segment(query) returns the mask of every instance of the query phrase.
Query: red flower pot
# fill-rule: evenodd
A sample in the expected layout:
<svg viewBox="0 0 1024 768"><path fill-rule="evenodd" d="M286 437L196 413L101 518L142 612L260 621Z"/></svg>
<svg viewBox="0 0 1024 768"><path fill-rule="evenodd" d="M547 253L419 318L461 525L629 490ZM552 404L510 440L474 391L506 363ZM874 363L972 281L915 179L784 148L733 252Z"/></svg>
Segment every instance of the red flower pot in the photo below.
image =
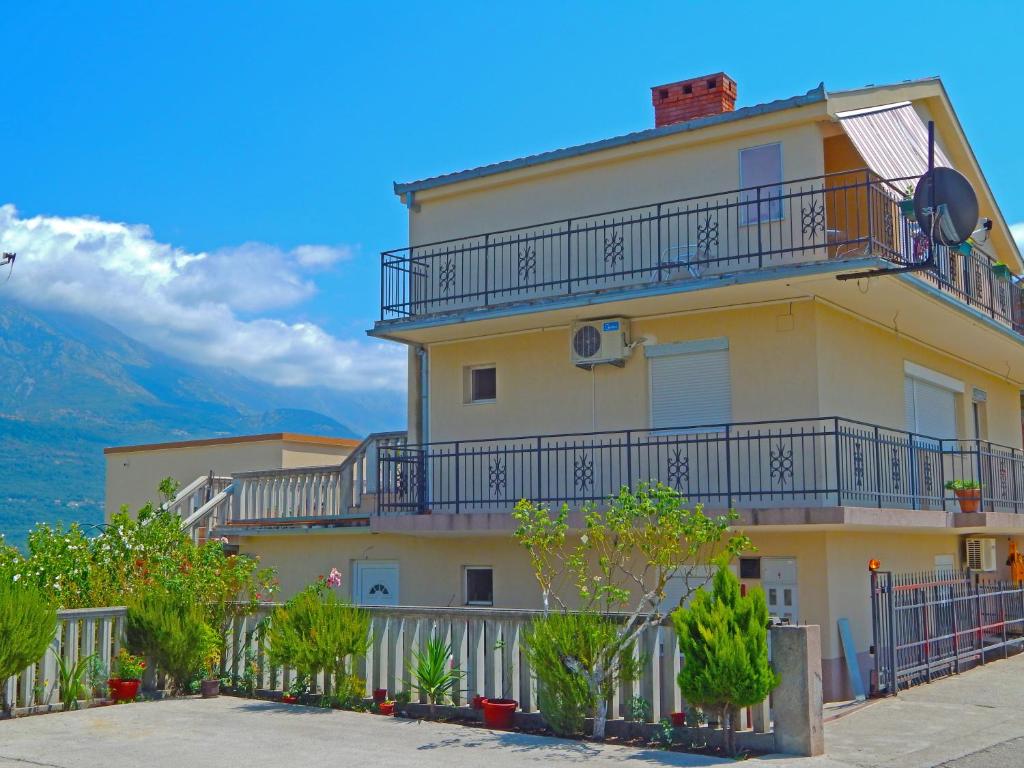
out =
<svg viewBox="0 0 1024 768"><path fill-rule="evenodd" d="M963 489L954 491L959 503L961 513L974 513L978 512L981 501L981 489Z"/></svg>
<svg viewBox="0 0 1024 768"><path fill-rule="evenodd" d="M137 679L129 680L125 680L118 678L112 678L108 680L108 684L112 698L118 702L127 702L134 701L137 696L141 681Z"/></svg>
<svg viewBox="0 0 1024 768"><path fill-rule="evenodd" d="M671 723L673 727L680 727L685 726L685 720L686 716L685 712L672 712L670 715Z"/></svg>
<svg viewBox="0 0 1024 768"><path fill-rule="evenodd" d="M395 702L384 701L379 703L379 711L381 715L388 716L394 716Z"/></svg>
<svg viewBox="0 0 1024 768"><path fill-rule="evenodd" d="M472 709L477 710L482 710L484 703L487 699L481 695L476 695L472 698L471 705Z"/></svg>
<svg viewBox="0 0 1024 768"><path fill-rule="evenodd" d="M298 703L298 697L291 695L286 694L282 695L280 701L287 704L294 704Z"/></svg>
<svg viewBox="0 0 1024 768"><path fill-rule="evenodd" d="M509 699L488 699L483 700L484 723L490 728L498 730L510 730L513 724L514 714L519 702Z"/></svg>
<svg viewBox="0 0 1024 768"><path fill-rule="evenodd" d="M373 692L373 699L375 703L380 704L386 701L388 692L387 689L375 689Z"/></svg>

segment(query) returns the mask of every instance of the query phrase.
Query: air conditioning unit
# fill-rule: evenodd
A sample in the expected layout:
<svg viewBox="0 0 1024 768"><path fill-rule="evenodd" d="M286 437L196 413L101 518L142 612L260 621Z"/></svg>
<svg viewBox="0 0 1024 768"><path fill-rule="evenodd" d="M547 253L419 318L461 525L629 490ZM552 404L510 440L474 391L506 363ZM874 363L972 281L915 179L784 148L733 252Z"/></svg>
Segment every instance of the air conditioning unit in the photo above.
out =
<svg viewBox="0 0 1024 768"><path fill-rule="evenodd" d="M969 571L994 572L997 566L996 559L996 540L989 538L965 538L966 565Z"/></svg>
<svg viewBox="0 0 1024 768"><path fill-rule="evenodd" d="M610 364L622 367L631 352L629 334L629 320L622 318L608 318L577 323L573 325L571 333L571 354L573 364L581 368L590 369L597 364Z"/></svg>

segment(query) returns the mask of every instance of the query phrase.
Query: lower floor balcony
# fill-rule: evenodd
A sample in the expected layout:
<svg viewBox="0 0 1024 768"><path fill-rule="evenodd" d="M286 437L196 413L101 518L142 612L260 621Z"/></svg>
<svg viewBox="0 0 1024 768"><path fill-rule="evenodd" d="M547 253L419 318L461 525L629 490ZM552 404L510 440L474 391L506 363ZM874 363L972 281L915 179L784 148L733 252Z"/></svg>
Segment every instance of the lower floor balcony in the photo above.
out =
<svg viewBox="0 0 1024 768"><path fill-rule="evenodd" d="M979 440L946 439L833 417L689 426L666 430L630 430L486 439L385 447L380 453L376 515L508 513L521 498L554 507L566 504L574 510L587 503L601 503L627 485L656 481L677 489L689 502L715 509L743 509L805 507L868 507L955 512L961 504L946 484L955 480L975 482L980 490L979 512L1024 513L1024 451Z"/></svg>

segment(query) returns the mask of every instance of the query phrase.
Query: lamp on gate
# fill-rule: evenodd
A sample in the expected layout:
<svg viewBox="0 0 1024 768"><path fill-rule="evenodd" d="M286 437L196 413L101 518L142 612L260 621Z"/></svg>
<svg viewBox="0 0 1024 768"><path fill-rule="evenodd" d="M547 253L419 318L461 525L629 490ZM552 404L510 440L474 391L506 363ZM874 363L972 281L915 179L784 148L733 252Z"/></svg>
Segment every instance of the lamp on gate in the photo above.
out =
<svg viewBox="0 0 1024 768"><path fill-rule="evenodd" d="M881 563L880 560L872 558L868 562L868 570L872 572L877 571L880 567Z"/></svg>

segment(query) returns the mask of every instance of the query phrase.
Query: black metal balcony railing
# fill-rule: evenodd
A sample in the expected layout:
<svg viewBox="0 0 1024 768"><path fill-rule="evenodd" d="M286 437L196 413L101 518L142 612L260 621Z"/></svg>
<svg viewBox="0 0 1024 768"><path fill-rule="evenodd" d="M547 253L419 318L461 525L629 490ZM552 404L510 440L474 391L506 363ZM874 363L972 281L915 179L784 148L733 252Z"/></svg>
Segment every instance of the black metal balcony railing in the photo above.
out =
<svg viewBox="0 0 1024 768"><path fill-rule="evenodd" d="M927 241L915 224L902 217L898 202L911 179L883 180L866 171L848 172L700 196L387 251L382 254L381 320L403 319L503 304L811 262L871 255L902 264L919 263L927 252ZM1023 333L1021 289L1016 283L996 277L991 270L992 258L976 249L970 256L939 247L934 270L923 274L925 280Z"/></svg>
<svg viewBox="0 0 1024 768"><path fill-rule="evenodd" d="M983 509L990 511L1024 512L1024 451L975 440L944 440L840 418L811 419L706 425L675 430L634 430L448 442L381 449L379 514L507 512L521 499L554 505L604 501L623 486L654 480L676 488L691 502L718 508L846 505L938 510L955 509L954 496L943 488L948 479L976 480L981 484Z"/></svg>

